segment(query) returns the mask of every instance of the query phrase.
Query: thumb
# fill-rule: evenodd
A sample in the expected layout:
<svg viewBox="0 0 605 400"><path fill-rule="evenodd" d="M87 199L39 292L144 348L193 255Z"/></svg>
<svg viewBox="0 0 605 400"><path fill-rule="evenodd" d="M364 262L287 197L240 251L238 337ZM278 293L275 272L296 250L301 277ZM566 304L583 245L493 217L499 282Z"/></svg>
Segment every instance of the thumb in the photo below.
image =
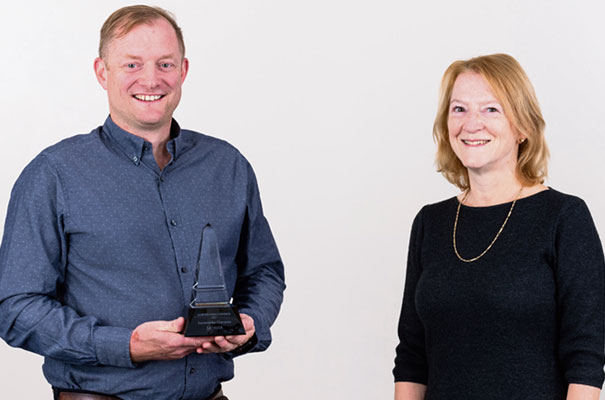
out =
<svg viewBox="0 0 605 400"><path fill-rule="evenodd" d="M180 333L184 328L184 321L185 321L183 317L179 317L171 321L166 321L166 325L160 330L168 331L166 332L171 332Z"/></svg>
<svg viewBox="0 0 605 400"><path fill-rule="evenodd" d="M247 332L253 329L254 329L254 322L253 318L246 314L242 313L240 313L240 317L242 321L244 328Z"/></svg>

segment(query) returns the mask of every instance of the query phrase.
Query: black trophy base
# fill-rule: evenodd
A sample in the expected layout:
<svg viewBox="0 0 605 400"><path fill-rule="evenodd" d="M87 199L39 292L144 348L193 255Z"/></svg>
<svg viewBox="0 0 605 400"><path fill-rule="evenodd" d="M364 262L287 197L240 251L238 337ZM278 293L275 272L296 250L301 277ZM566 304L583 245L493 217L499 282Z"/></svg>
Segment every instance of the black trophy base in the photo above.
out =
<svg viewBox="0 0 605 400"><path fill-rule="evenodd" d="M244 335L245 331L236 306L229 304L219 304L215 305L207 305L202 307L189 309L187 321L184 335L188 337L211 336Z"/></svg>

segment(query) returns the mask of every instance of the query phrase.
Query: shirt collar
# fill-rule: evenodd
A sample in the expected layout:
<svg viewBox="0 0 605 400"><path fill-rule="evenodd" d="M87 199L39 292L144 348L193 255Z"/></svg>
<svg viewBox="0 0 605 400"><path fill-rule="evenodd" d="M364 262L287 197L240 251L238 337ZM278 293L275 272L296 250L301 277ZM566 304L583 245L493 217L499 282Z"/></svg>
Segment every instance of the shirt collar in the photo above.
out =
<svg viewBox="0 0 605 400"><path fill-rule="evenodd" d="M140 162L147 143L144 139L125 130L120 127L108 116L103 126L103 131L106 132L110 139L115 142L124 152L134 164L138 165ZM180 127L176 120L172 119L170 134L171 138L167 143L167 150L172 156L174 160L190 146L190 141L183 135Z"/></svg>

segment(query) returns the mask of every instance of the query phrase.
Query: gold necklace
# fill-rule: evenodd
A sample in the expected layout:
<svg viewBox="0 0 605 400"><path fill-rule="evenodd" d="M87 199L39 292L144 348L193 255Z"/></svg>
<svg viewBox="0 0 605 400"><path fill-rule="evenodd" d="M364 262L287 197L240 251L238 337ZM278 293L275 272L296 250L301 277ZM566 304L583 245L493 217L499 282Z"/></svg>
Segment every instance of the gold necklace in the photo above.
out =
<svg viewBox="0 0 605 400"><path fill-rule="evenodd" d="M492 241L486 249L479 255L475 257L470 259L466 259L460 256L457 249L456 242L456 235L457 225L459 217L459 212L462 204L466 199L471 191L469 190L464 197L459 203L457 209L454 225L453 234L453 245L454 251L458 259L466 263L470 263L475 261L479 259L489 251L499 237L511 215L514 208L516 202L520 196L523 189L522 186L511 205L511 207L502 225Z"/></svg>

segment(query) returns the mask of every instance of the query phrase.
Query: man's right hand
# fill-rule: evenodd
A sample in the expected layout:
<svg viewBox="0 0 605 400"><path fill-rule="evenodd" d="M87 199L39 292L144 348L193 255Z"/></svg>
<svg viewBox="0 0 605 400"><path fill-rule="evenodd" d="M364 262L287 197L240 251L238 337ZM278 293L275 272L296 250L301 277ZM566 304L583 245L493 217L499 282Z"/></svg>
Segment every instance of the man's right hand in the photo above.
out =
<svg viewBox="0 0 605 400"><path fill-rule="evenodd" d="M202 347L203 342L213 341L213 337L185 337L181 332L184 330L185 320L183 316L171 321L154 321L146 322L136 327L131 336L130 341L130 354L132 362L141 362L155 360L169 360L182 358Z"/></svg>

